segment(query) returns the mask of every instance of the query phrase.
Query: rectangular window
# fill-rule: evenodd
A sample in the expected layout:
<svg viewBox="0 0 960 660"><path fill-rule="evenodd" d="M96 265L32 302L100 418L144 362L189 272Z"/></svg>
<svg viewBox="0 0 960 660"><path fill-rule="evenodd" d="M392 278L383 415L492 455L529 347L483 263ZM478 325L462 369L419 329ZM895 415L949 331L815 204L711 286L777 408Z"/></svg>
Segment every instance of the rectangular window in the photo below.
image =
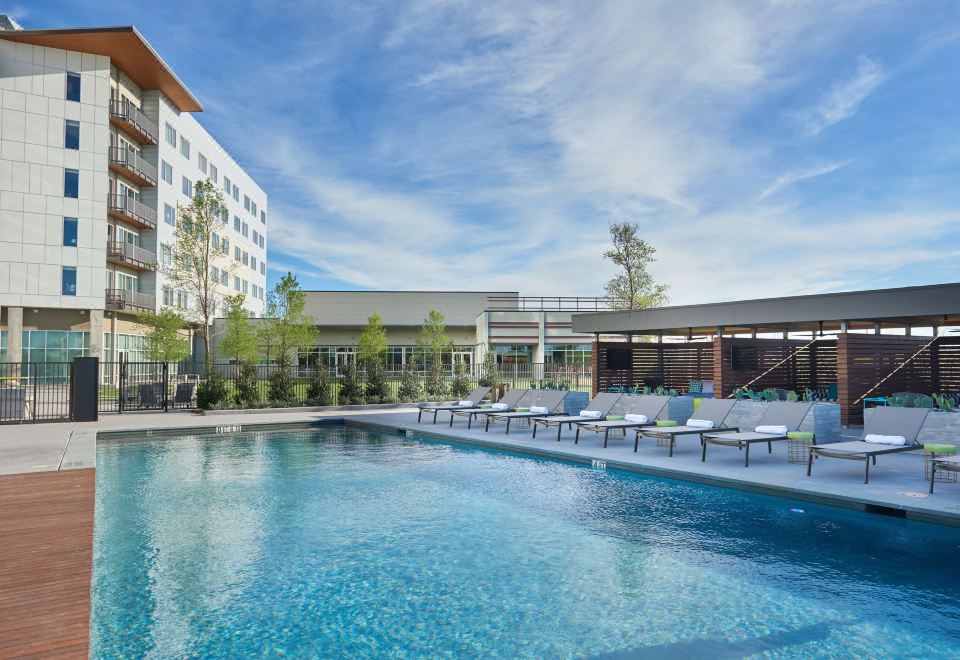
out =
<svg viewBox="0 0 960 660"><path fill-rule="evenodd" d="M223 187L224 191L229 195L231 191L231 184L230 179L226 176L224 176L224 180Z"/></svg>
<svg viewBox="0 0 960 660"><path fill-rule="evenodd" d="M77 218L69 217L63 217L63 246L77 247L78 222Z"/></svg>
<svg viewBox="0 0 960 660"><path fill-rule="evenodd" d="M265 248L265 236L263 235L261 235L259 241L259 245L261 248Z"/></svg>
<svg viewBox="0 0 960 660"><path fill-rule="evenodd" d="M164 206L164 222L171 226L176 226L176 221L175 208L165 203Z"/></svg>
<svg viewBox="0 0 960 660"><path fill-rule="evenodd" d="M227 271L223 270L222 272L221 270L221 285L225 287L228 287L229 275Z"/></svg>
<svg viewBox="0 0 960 660"><path fill-rule="evenodd" d="M209 166L209 177L214 183L218 183L218 171L216 166L211 163Z"/></svg>
<svg viewBox="0 0 960 660"><path fill-rule="evenodd" d="M244 206L245 210L249 211L251 202L249 197L246 195L244 195Z"/></svg>
<svg viewBox="0 0 960 660"><path fill-rule="evenodd" d="M165 139L169 145L175 148L177 147L177 131L172 125L167 122L165 125Z"/></svg>
<svg viewBox="0 0 960 660"><path fill-rule="evenodd" d="M170 307L174 307L174 293L172 288L168 286L164 286L162 289L162 294L163 306Z"/></svg>
<svg viewBox="0 0 960 660"><path fill-rule="evenodd" d="M205 174L207 174L208 169L206 157L202 153L198 153L198 166L201 171Z"/></svg>
<svg viewBox="0 0 960 660"><path fill-rule="evenodd" d="M241 222L238 216L234 216L234 230L239 233L241 228Z"/></svg>
<svg viewBox="0 0 960 660"><path fill-rule="evenodd" d="M78 170L68 169L64 169L64 197L69 198L79 198L79 174Z"/></svg>
<svg viewBox="0 0 960 660"><path fill-rule="evenodd" d="M235 246L234 249L234 258L236 261L240 261L242 252L239 246Z"/></svg>
<svg viewBox="0 0 960 660"><path fill-rule="evenodd" d="M190 142L182 136L180 138L180 151L182 156L189 160L190 158Z"/></svg>
<svg viewBox="0 0 960 660"><path fill-rule="evenodd" d="M172 251L171 246L166 244L161 244L161 262L166 265L172 265Z"/></svg>
<svg viewBox="0 0 960 660"><path fill-rule="evenodd" d="M233 279L233 284L235 291L240 291L241 289L240 283L240 279L238 276L234 276Z"/></svg>
<svg viewBox="0 0 960 660"><path fill-rule="evenodd" d="M79 150L80 140L80 124L78 121L70 120L65 120L64 149Z"/></svg>
<svg viewBox="0 0 960 660"><path fill-rule="evenodd" d="M228 255L230 248L230 240L224 237L221 240L221 246L224 254Z"/></svg>
<svg viewBox="0 0 960 660"><path fill-rule="evenodd" d="M255 219L257 215L257 206L255 202L251 202L251 212Z"/></svg>
<svg viewBox="0 0 960 660"><path fill-rule="evenodd" d="M193 190L192 183L189 178L184 176L182 179L182 192L185 196L189 197L193 197Z"/></svg>
<svg viewBox="0 0 960 660"><path fill-rule="evenodd" d="M265 262L261 261L260 266L260 273L261 275L265 275Z"/></svg>
<svg viewBox="0 0 960 660"><path fill-rule="evenodd" d="M239 201L239 190L237 186L233 184L232 189L232 195L235 201Z"/></svg>
<svg viewBox="0 0 960 660"><path fill-rule="evenodd" d="M214 266L211 266L211 278L213 282L219 282L219 271L218 267Z"/></svg>
<svg viewBox="0 0 960 660"><path fill-rule="evenodd" d="M255 245L259 245L259 235L256 229L252 230L252 238L253 242Z"/></svg>
<svg viewBox="0 0 960 660"><path fill-rule="evenodd" d="M249 255L247 251L243 251L242 254L242 261L243 265L247 266L249 262Z"/></svg>
<svg viewBox="0 0 960 660"><path fill-rule="evenodd" d="M211 242L212 246L215 250L220 248L220 236L214 232L211 236Z"/></svg>
<svg viewBox="0 0 960 660"><path fill-rule="evenodd" d="M266 215L265 210L261 210L260 213L260 218L261 224L266 224Z"/></svg>
<svg viewBox="0 0 960 660"><path fill-rule="evenodd" d="M257 269L257 261L255 256L251 255L250 256L250 266L252 270L256 271Z"/></svg>
<svg viewBox="0 0 960 660"><path fill-rule="evenodd" d="M76 73L68 72L66 74L66 100L80 102L81 79L80 75Z"/></svg>
<svg viewBox="0 0 960 660"><path fill-rule="evenodd" d="M245 222L243 222L241 232L244 237L248 237L249 229L249 225Z"/></svg>
<svg viewBox="0 0 960 660"><path fill-rule="evenodd" d="M242 291L245 296L249 291L248 286L248 281L246 280L242 280Z"/></svg>
<svg viewBox="0 0 960 660"><path fill-rule="evenodd" d="M161 179L167 183L172 185L173 177L173 169L171 165L165 161L161 160Z"/></svg>
<svg viewBox="0 0 960 660"><path fill-rule="evenodd" d="M185 310L188 306L188 297L187 293L182 291L177 291L177 307Z"/></svg>
<svg viewBox="0 0 960 660"><path fill-rule="evenodd" d="M62 295L67 296L76 296L77 294L76 290L77 272L76 267L66 266L62 266Z"/></svg>

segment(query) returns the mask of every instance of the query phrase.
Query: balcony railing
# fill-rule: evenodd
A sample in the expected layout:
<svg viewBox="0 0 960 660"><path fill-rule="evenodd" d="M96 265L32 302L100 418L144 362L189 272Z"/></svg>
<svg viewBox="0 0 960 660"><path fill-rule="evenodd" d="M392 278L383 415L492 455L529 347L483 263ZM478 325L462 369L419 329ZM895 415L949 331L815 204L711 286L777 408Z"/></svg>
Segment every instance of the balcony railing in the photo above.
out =
<svg viewBox="0 0 960 660"><path fill-rule="evenodd" d="M110 122L121 128L127 133L136 139L142 144L157 144L159 132L157 123L148 118L137 106L128 101L114 99L110 105Z"/></svg>
<svg viewBox="0 0 960 660"><path fill-rule="evenodd" d="M135 225L145 228L156 229L157 214L155 210L147 206L127 195L117 195L113 194L108 196L108 213L112 216L120 218Z"/></svg>
<svg viewBox="0 0 960 660"><path fill-rule="evenodd" d="M140 270L154 270L156 262L156 254L139 246L123 241L108 241L106 251L108 260Z"/></svg>
<svg viewBox="0 0 960 660"><path fill-rule="evenodd" d="M156 186L157 180L157 168L148 162L133 150L123 147L113 147L108 149L108 163L111 169L118 170L142 186Z"/></svg>
<svg viewBox="0 0 960 660"><path fill-rule="evenodd" d="M548 296L542 297L492 296L487 298L487 311L507 311L584 312L607 311L613 308L608 297L577 297Z"/></svg>
<svg viewBox="0 0 960 660"><path fill-rule="evenodd" d="M105 292L105 305L107 309L114 310L146 310L151 311L156 309L156 299L153 295L121 289L107 289Z"/></svg>

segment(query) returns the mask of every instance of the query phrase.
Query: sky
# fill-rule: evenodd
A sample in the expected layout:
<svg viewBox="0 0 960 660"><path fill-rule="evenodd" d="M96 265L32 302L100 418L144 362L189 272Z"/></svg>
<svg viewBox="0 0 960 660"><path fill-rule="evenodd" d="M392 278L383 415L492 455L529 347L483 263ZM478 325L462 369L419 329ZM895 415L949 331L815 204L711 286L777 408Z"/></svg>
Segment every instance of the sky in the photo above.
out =
<svg viewBox="0 0 960 660"><path fill-rule="evenodd" d="M921 3L780 0L741 2L410 0L405 2L236 0L142 2L33 0L4 8L27 29L134 24L206 107L198 118L269 194L269 284L290 269L307 289L518 290L525 295L600 295L615 269L601 258L612 222L636 221L658 255L651 269L676 304L960 281L960 3L932 0Z"/></svg>

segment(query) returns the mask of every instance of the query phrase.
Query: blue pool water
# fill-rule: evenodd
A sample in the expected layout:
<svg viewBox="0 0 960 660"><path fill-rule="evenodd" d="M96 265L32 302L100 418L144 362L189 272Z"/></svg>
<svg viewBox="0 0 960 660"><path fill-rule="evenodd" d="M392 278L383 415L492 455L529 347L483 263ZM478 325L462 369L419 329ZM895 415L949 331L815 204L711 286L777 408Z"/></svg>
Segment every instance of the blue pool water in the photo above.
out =
<svg viewBox="0 0 960 660"><path fill-rule="evenodd" d="M527 657L955 657L960 641L960 530L746 493L337 426L312 430L98 443L92 639L94 657L463 657L474 656Z"/></svg>

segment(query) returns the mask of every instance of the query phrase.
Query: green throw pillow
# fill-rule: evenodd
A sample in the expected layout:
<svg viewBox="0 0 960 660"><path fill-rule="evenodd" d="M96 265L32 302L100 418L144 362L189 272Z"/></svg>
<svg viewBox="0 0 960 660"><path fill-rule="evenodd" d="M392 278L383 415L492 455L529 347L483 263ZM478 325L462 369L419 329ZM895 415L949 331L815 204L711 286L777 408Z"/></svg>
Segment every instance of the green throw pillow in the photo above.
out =
<svg viewBox="0 0 960 660"><path fill-rule="evenodd" d="M671 427L678 426L678 422L674 420L659 420L655 423L657 427Z"/></svg>
<svg viewBox="0 0 960 660"><path fill-rule="evenodd" d="M945 454L953 454L957 453L957 447L950 444L937 444L924 444L924 451L928 453Z"/></svg>
<svg viewBox="0 0 960 660"><path fill-rule="evenodd" d="M482 409L488 409L492 408L492 404L483 404L479 406Z"/></svg>
<svg viewBox="0 0 960 660"><path fill-rule="evenodd" d="M810 432L788 432L786 436L790 439L809 441L812 441L814 438L814 433Z"/></svg>
<svg viewBox="0 0 960 660"><path fill-rule="evenodd" d="M606 417L606 421L624 421L625 417L622 415L607 415Z"/></svg>
<svg viewBox="0 0 960 660"><path fill-rule="evenodd" d="M529 412L531 408L527 407L519 407L514 409L517 412Z"/></svg>

